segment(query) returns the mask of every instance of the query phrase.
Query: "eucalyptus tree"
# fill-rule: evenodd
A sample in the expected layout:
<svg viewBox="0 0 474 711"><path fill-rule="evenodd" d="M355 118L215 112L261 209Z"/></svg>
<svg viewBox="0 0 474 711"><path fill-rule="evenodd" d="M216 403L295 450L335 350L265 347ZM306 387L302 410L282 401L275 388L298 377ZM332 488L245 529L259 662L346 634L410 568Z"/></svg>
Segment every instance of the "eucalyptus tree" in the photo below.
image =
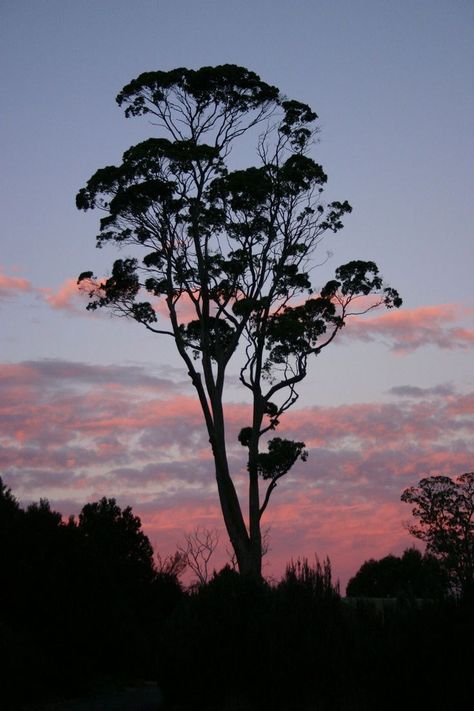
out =
<svg viewBox="0 0 474 711"><path fill-rule="evenodd" d="M308 105L287 98L248 69L232 65L144 73L124 87L116 99L127 117L147 117L157 134L125 151L121 165L99 169L76 196L79 210L98 208L103 212L96 246L112 243L130 252L114 262L109 278L99 279L90 271L81 273L79 281L90 295L89 309L107 307L120 316L130 317L154 334L173 339L199 397L213 455L218 492L225 525L242 574L255 577L261 576L262 537L261 521L275 487L298 459L306 459L305 443L267 435L277 427L283 414L298 400L297 386L306 376L309 359L330 345L352 312L364 312L377 306L397 307L402 303L396 291L384 285L374 262L354 261L337 268L335 278L314 294L310 282L311 257L325 233L341 230L343 216L352 210L347 201L323 203L322 194L327 178L321 166L310 156L317 116ZM248 488L248 514L245 518L228 460L223 401L227 369L234 356L240 370L240 383L251 395L252 411L247 425L240 430L239 441L247 452ZM247 147L253 141L257 165L241 168L235 160L235 146ZM164 307L168 315L164 321L157 320Z"/></svg>

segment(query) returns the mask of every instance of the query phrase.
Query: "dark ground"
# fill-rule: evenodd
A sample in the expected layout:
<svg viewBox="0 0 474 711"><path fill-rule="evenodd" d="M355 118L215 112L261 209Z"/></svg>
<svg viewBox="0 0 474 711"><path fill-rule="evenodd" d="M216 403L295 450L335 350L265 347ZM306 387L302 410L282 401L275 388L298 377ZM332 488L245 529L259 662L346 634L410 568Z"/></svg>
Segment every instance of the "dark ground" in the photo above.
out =
<svg viewBox="0 0 474 711"><path fill-rule="evenodd" d="M155 683L149 682L137 686L120 689L105 689L99 692L77 699L73 699L66 701L58 701L41 704L29 704L20 707L20 711L159 711L162 707L162 696Z"/></svg>

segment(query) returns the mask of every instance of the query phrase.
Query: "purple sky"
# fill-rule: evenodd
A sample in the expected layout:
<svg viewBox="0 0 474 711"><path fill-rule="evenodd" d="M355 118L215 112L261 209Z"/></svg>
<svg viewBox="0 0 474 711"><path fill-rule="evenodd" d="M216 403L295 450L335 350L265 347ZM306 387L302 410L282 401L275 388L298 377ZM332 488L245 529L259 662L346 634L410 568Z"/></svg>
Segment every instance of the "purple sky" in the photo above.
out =
<svg viewBox="0 0 474 711"><path fill-rule="evenodd" d="M344 582L366 558L398 553L411 542L403 526L410 510L398 502L402 489L429 473L459 474L474 469L474 351L473 245L474 5L470 0L359 0L161 1L87 0L3 1L0 11L0 46L4 91L0 109L2 152L0 287L0 473L23 503L44 495L67 516L98 495L115 496L139 513L153 542L162 553L172 552L183 533L197 525L220 526L217 498L201 418L173 348L132 324L86 313L73 288L76 275L87 268L100 272L109 267L116 254L93 249L99 216L75 210L75 193L98 167L119 161L123 150L154 132L147 122L125 118L113 99L123 85L144 70L228 63L244 64L290 97L309 103L320 115L320 140L313 153L329 175L327 199L348 199L355 209L340 234L322 243L321 262L329 250L333 255L314 275L314 285L325 283L338 265L353 258L374 259L405 300L401 312L351 324L342 340L314 362L298 406L285 420L280 429L306 441L311 455L275 493L266 519L272 530L267 572L278 576L290 555L330 555L337 576ZM228 406L231 438L245 419L244 398L231 380ZM252 164L255 156L247 149L237 157L243 165ZM237 471L240 452L230 448Z"/></svg>

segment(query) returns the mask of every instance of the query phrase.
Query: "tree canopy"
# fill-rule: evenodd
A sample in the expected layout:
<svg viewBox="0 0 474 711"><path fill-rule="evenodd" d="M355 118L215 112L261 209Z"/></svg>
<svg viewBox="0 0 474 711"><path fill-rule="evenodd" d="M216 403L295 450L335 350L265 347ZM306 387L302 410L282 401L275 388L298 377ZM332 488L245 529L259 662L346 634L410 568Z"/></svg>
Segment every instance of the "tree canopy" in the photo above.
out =
<svg viewBox="0 0 474 711"><path fill-rule="evenodd" d="M401 500L412 505L412 514L416 520L415 524L409 525L408 529L412 535L426 543L428 552L437 557L442 563L450 577L454 590L465 596L474 593L474 472L468 472L454 479L448 476L433 476L422 479L417 486L408 488L402 493Z"/></svg>
<svg viewBox="0 0 474 711"><path fill-rule="evenodd" d="M224 521L242 573L260 576L262 543L260 521L279 479L300 459L306 459L305 444L279 437L263 437L277 428L281 417L298 399L297 385L306 377L308 358L319 355L333 340L351 314L361 314L379 306L398 307L402 302L397 292L384 284L375 262L356 260L338 267L334 278L314 292L310 278L314 251L326 233L339 231L351 208L347 200L324 203L322 195L327 178L321 166L310 156L317 115L308 105L286 97L246 68L227 65L145 73L125 86L116 98L128 117L146 116L159 134L126 150L120 165L100 168L77 194L77 208L103 210L97 247L110 243L130 252L114 262L110 276L102 279L85 270L78 281L90 295L89 309L107 307L118 315L132 318L151 332L173 339L199 397L212 449L218 490ZM223 402L225 379L229 362L239 352L240 384L249 391L253 405L249 423L240 431L239 442L247 449L248 488L248 516L245 520L228 462ZM257 165L240 168L232 150L255 140ZM167 315L161 323L158 316L164 309Z"/></svg>
<svg viewBox="0 0 474 711"><path fill-rule="evenodd" d="M113 498L109 499L104 497L99 501L85 505L79 515L78 528L85 545L85 558L95 563L99 569L104 569L106 562L108 569L121 569L123 577L148 580L154 576L153 549L148 538L141 529L141 521L139 517L134 515L130 506L122 510Z"/></svg>

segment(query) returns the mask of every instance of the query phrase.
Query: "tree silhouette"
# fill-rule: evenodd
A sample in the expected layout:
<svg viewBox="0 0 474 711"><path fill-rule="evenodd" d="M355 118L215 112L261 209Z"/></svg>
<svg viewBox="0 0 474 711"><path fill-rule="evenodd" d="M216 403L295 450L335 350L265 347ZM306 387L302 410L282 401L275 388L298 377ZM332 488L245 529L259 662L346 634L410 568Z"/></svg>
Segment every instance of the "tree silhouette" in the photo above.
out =
<svg viewBox="0 0 474 711"><path fill-rule="evenodd" d="M122 510L117 504L115 499L103 497L100 501L87 504L83 507L79 515L78 529L85 543L88 557L96 562L99 567L110 571L119 566L122 574L134 580L148 580L153 577L155 570L153 560L153 550L148 538L141 529L141 521L139 517L134 515L130 506Z"/></svg>
<svg viewBox="0 0 474 711"><path fill-rule="evenodd" d="M12 493L10 488L7 487L3 482L2 478L0 476L0 522L3 523L11 518L12 514L15 516L20 509L18 502Z"/></svg>
<svg viewBox="0 0 474 711"><path fill-rule="evenodd" d="M408 488L402 493L401 500L413 505L412 513L418 523L408 526L410 533L427 544L427 551L439 559L450 576L453 589L465 597L474 593L474 472L470 472L453 479L447 476L434 476L422 479L417 486Z"/></svg>
<svg viewBox="0 0 474 711"><path fill-rule="evenodd" d="M0 704L3 710L6 701L13 700L12 708L17 708L21 700L37 701L51 694L74 693L110 675L115 678L124 675L150 676L155 673L155 656L162 628L183 594L177 578L178 563L168 569L157 571L153 562L153 550L130 506L121 510L114 499L103 498L97 502L85 504L77 520L73 516L67 521L43 499L23 509L0 478L0 666L2 673Z"/></svg>
<svg viewBox="0 0 474 711"><path fill-rule="evenodd" d="M78 281L90 296L89 310L107 306L115 314L132 318L153 333L173 339L199 398L214 458L216 480L224 522L242 574L258 578L261 574L262 543L261 520L277 483L299 459L306 460L305 443L277 437L263 443L298 397L297 386L306 377L308 361L331 343L352 313L364 313L377 306L398 307L402 303L396 291L384 285L374 262L353 261L338 268L334 278L313 295L309 274L312 255L325 233L341 230L343 216L352 210L347 201L322 202L323 187L327 179L322 167L308 155L318 116L306 104L283 97L277 88L264 83L255 73L233 65L148 72L127 84L116 97L126 116L147 116L161 133L125 151L121 165L100 168L77 194L77 208L85 210L96 208L104 211L96 246L112 243L130 250L129 256L114 261L110 278L96 279L91 271L83 272ZM248 489L248 520L246 524L228 461L223 400L228 365L239 352L240 382L251 394L252 412L247 425L240 430L239 441L247 451ZM246 146L249 140L255 140L258 166L231 169L233 144ZM158 325L158 304L167 311L167 321Z"/></svg>
<svg viewBox="0 0 474 711"><path fill-rule="evenodd" d="M95 641L94 649L90 654L96 665L109 672L140 670L141 666L150 664L151 652L156 643L153 636L161 624L165 611L173 605L180 593L180 586L176 579L165 572L157 573L153 558L153 550L147 535L143 532L140 518L133 514L131 507L121 508L114 498L103 497L100 501L87 504L81 509L76 526L79 538L78 567L81 572L81 580L77 582L81 593L79 611L82 616L82 626Z"/></svg>
<svg viewBox="0 0 474 711"><path fill-rule="evenodd" d="M15 497L0 477L0 612L8 609L15 601L16 592L15 579L18 574L19 559L23 545L21 541L22 535L22 526L24 513Z"/></svg>
<svg viewBox="0 0 474 711"><path fill-rule="evenodd" d="M423 554L415 548L406 549L401 558L390 554L379 560L371 559L363 563L356 575L349 580L346 591L347 597L409 597L438 599L446 593L447 581L439 562L433 555Z"/></svg>

